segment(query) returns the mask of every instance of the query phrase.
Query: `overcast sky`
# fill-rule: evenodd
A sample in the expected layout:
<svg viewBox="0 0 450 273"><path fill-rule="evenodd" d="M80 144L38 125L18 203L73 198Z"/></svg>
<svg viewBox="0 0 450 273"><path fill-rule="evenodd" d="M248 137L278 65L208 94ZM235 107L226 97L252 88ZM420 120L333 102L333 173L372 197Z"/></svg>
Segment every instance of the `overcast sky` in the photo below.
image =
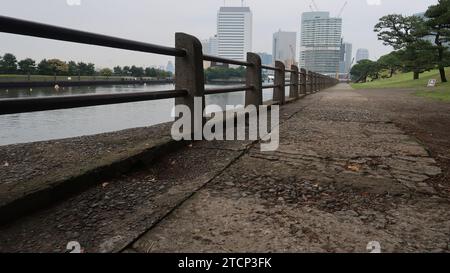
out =
<svg viewBox="0 0 450 273"><path fill-rule="evenodd" d="M216 22L217 10L224 4L224 0L37 0L0 0L0 15L9 16L125 38L164 45L174 46L174 32L184 32L197 36L200 40L216 34ZM59 58L65 60L92 62L101 67L136 64L140 66L165 65L170 58L164 56L67 43L0 33L0 54L7 52L15 54L19 58L31 57L37 60L44 58ZM430 5L435 4L438 0L348 0L348 4L342 14L344 40L353 44L353 55L357 48L369 48L372 60L392 50L391 48L383 46L373 31L373 27L381 16L392 13L411 14L424 11ZM272 34L279 29L299 32L301 12L310 11L311 0L246 0L244 4L249 5L253 13L253 52L272 52ZM346 0L316 0L319 10L328 11L335 17ZM226 6L240 5L241 0L226 0Z"/></svg>

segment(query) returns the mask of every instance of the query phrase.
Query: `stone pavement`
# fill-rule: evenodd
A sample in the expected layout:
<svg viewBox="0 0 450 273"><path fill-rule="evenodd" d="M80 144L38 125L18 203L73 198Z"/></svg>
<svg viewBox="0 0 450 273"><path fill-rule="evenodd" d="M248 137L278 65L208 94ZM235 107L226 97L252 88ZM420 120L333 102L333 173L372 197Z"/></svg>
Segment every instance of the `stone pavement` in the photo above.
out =
<svg viewBox="0 0 450 273"><path fill-rule="evenodd" d="M426 181L441 172L435 161L420 144L397 127L382 109L378 112L368 109L367 105L376 102L344 85L340 85L285 107L302 109L283 123L280 128L281 147L277 152L261 153L257 145L252 146L249 151L137 241L129 251L150 252L365 252L369 241L379 241L383 251L448 251L450 234L450 201L434 195L434 190Z"/></svg>
<svg viewBox="0 0 450 273"><path fill-rule="evenodd" d="M50 208L27 217L0 229L0 252L63 252L68 241L79 241L85 251L92 252L124 251L129 252L365 252L368 242L379 241L384 252L448 252L450 233L450 200L428 182L442 172L437 163L416 139L408 135L393 122L393 114L386 108L381 95L375 91L367 93L352 90L347 84L334 87L282 107L280 114L280 149L275 152L260 152L259 143L234 141L224 142L196 142L190 146L164 156L156 163L115 179L102 181L99 185Z"/></svg>

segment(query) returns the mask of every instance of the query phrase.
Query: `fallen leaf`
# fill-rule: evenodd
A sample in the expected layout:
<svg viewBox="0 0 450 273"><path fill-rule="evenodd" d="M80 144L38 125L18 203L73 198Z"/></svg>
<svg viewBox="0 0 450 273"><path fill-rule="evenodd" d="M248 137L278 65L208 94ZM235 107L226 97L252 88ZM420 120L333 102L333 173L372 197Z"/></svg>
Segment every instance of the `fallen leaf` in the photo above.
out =
<svg viewBox="0 0 450 273"><path fill-rule="evenodd" d="M352 164L354 165L348 165L347 168L348 169L352 171L357 172L361 169L361 166L356 164Z"/></svg>

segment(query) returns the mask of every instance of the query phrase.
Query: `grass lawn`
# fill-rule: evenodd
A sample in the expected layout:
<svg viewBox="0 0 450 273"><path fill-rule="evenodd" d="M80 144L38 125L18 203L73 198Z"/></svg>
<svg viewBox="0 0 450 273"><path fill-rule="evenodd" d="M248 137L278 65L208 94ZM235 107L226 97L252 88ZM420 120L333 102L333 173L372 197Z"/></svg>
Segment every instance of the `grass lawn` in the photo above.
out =
<svg viewBox="0 0 450 273"><path fill-rule="evenodd" d="M417 91L415 95L428 98L444 101L450 102L450 82L444 83L440 83L440 76L438 70L434 70L420 74L420 80L413 80L413 72L409 73L395 74L392 78L386 79L382 79L371 82L363 83L352 84L351 86L355 89L374 89L397 88L409 88L414 89ZM427 88L428 81L431 79L436 79L438 83L436 87L432 88ZM448 81L450 79L450 69L447 69L446 72Z"/></svg>

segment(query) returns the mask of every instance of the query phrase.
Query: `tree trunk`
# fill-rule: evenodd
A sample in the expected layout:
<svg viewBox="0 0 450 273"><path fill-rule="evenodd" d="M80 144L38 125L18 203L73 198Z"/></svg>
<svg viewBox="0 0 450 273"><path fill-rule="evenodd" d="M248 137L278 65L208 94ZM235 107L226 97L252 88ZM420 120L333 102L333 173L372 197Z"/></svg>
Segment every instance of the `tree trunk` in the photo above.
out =
<svg viewBox="0 0 450 273"><path fill-rule="evenodd" d="M419 72L418 71L414 71L414 78L412 79L417 80L419 79Z"/></svg>
<svg viewBox="0 0 450 273"><path fill-rule="evenodd" d="M439 70L440 72L441 82L445 83L446 82L447 82L446 74L445 73L445 69L444 67L440 67Z"/></svg>
<svg viewBox="0 0 450 273"><path fill-rule="evenodd" d="M437 45L438 49L438 64L440 73L441 81L442 83L447 82L444 66L442 64L444 57L444 48L440 39L440 32L438 32L436 36L435 43Z"/></svg>
<svg viewBox="0 0 450 273"><path fill-rule="evenodd" d="M390 72L390 78L392 78L394 73L394 69L391 69Z"/></svg>

